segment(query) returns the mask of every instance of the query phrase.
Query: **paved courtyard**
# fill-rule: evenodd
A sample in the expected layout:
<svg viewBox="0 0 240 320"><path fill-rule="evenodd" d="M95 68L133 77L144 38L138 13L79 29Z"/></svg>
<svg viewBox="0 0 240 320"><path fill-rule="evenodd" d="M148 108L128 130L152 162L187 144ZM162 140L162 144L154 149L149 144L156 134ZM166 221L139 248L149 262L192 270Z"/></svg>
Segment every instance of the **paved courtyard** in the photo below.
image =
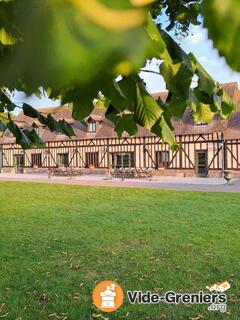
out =
<svg viewBox="0 0 240 320"><path fill-rule="evenodd" d="M85 175L77 177L51 177L49 178L47 174L6 174L0 173L0 181L20 181L42 183L54 183L78 185L110 186L115 187L128 187L153 188L171 190L180 190L203 191L230 192L240 192L240 179L233 180L232 182L227 184L225 180L221 178L192 178L170 177L158 177L151 180L145 179L124 179L123 181L119 178L114 178L109 180L107 176L101 175Z"/></svg>

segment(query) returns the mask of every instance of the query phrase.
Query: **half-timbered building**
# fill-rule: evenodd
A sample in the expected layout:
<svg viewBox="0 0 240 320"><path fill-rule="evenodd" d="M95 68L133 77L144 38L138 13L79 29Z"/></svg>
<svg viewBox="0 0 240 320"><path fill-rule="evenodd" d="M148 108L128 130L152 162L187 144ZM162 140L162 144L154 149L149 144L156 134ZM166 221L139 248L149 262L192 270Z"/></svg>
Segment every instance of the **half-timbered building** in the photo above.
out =
<svg viewBox="0 0 240 320"><path fill-rule="evenodd" d="M51 113L56 120L64 119L73 126L76 136L70 139L61 134L54 133L34 119L28 117L21 113L17 117L16 122L20 128L34 128L46 143L45 148L36 148L29 150L24 150L16 144L15 139L7 129L1 139L1 172L25 173L46 172L51 168L62 166L82 168L88 172L103 172L111 168L154 168L157 175L199 176L203 177L212 176L221 176L224 170L232 170L240 174L240 107L234 112L229 120L222 120L218 114L209 124L195 122L190 109L187 108L181 120L173 119L176 138L179 148L175 151L171 151L170 147L158 137L141 127L135 137L129 137L126 133L120 138L116 135L112 123L106 119L102 109L95 109L87 119L87 127L72 118L71 111L68 107L45 108L38 110L43 114ZM222 85L239 107L240 105L240 93L236 82ZM156 98L161 97L164 101L168 94L164 92L152 95Z"/></svg>

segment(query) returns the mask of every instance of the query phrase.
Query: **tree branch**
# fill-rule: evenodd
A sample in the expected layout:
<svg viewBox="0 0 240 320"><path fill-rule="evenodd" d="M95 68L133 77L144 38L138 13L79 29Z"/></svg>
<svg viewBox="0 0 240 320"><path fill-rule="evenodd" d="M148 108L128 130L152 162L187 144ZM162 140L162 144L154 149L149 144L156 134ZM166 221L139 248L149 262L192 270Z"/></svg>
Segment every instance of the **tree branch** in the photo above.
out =
<svg viewBox="0 0 240 320"><path fill-rule="evenodd" d="M160 76L162 75L158 72L152 70L140 69L140 72L143 72L156 74Z"/></svg>

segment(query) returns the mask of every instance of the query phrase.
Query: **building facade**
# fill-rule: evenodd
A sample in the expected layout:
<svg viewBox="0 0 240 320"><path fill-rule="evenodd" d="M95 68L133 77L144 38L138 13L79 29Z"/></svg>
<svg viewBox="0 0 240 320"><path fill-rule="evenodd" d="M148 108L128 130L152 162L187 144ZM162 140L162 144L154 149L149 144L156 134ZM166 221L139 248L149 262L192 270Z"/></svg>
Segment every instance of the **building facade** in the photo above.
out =
<svg viewBox="0 0 240 320"><path fill-rule="evenodd" d="M155 168L155 175L186 176L198 176L202 177L221 176L225 170L233 171L240 175L240 108L233 114L229 120L222 120L217 114L210 124L195 123L190 110L186 110L181 120L173 119L175 130L176 140L179 146L178 150L172 151L167 144L162 142L160 138L139 127L136 137L130 137L126 134L118 138L111 123L104 117L104 110L94 109L93 113L87 118L88 127L72 119L70 109L66 107L59 107L39 110L44 114L50 113L59 120L63 118L73 126L76 136L70 139L63 135L51 132L39 122L20 113L16 121L20 128L35 128L46 143L46 148L25 150L15 143L15 139L7 129L1 140L1 172L21 173L48 172L50 168L65 167L83 168L87 172L104 172L111 168ZM237 83L224 84L223 87L239 106L240 98ZM160 96L163 100L166 99L167 93L154 94L156 98Z"/></svg>

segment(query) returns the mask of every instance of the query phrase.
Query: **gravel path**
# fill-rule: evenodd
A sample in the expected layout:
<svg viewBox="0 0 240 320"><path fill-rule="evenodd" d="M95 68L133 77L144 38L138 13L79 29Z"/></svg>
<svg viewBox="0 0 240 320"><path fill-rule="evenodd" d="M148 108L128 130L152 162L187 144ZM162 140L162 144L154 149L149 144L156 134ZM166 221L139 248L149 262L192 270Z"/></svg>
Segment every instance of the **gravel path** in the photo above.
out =
<svg viewBox="0 0 240 320"><path fill-rule="evenodd" d="M240 180L236 180L228 184L223 179L219 178L190 178L168 177L160 177L152 179L151 181L142 179L125 179L123 182L121 179L117 179L107 180L107 176L93 175L82 175L84 176L69 178L71 177L54 177L48 178L48 175L42 174L0 174L0 181L17 181L41 183L67 184L72 185L80 185L103 186L119 187L142 188L147 188L171 190L186 190L195 191L230 192L240 192Z"/></svg>

